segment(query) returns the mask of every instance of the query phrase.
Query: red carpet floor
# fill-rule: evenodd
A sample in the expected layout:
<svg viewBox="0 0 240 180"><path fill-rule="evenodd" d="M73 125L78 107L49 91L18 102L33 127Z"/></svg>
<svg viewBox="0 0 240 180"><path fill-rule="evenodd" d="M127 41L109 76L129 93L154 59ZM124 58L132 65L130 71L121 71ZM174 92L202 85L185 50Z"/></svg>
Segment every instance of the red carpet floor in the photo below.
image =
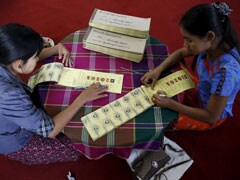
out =
<svg viewBox="0 0 240 180"><path fill-rule="evenodd" d="M183 40L179 33L178 22L183 12L195 4L202 2L211 2L213 1L187 0L176 1L174 0L153 0L149 1L141 0L106 0L102 1L98 0L50 0L46 1L38 0L16 0L12 1L6 0L0 0L0 25L11 22L16 22L31 26L41 34L52 38L56 43L72 32L87 27L90 16L95 8L131 15L143 17L152 17L150 34L167 44L170 52L182 46ZM231 180L240 179L239 171L240 153L240 142L238 138L240 137L239 104L235 108L235 113L234 118L228 121L220 127L214 130L205 132L168 132L167 136L185 149L195 161L188 171L183 176L183 180L224 180L228 179ZM67 180L66 176L69 170L74 174L77 180L129 180L133 179L129 168L124 160L118 158L113 155L109 155L99 160L91 161L83 157L76 162L49 164L51 165L27 166L17 162L11 161L0 155L0 180ZM240 0L229 0L228 2L234 10L230 17L240 37Z"/></svg>

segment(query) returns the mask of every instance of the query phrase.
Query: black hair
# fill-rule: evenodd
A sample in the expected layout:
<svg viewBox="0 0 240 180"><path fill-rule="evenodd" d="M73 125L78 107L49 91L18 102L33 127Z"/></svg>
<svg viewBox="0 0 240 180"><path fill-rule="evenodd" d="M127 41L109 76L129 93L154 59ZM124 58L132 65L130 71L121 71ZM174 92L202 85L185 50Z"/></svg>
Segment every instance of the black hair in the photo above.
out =
<svg viewBox="0 0 240 180"><path fill-rule="evenodd" d="M219 48L223 50L224 52L228 52L233 48L235 47L238 51L240 54L240 44L236 33L232 25L228 16L228 14L223 11L219 11L218 6L224 4L227 6L229 12L231 12L229 6L224 3L217 2L213 4L200 4L193 7L186 12L182 17L180 21L180 26L182 27L191 34L200 37L204 37L209 31L213 31L216 35L217 36L221 37L221 40L219 44ZM195 65L195 64L194 59L192 66L193 69ZM230 49L226 47L226 43L230 48ZM236 55L232 55L236 58L237 58ZM236 60L240 61L239 59Z"/></svg>
<svg viewBox="0 0 240 180"><path fill-rule="evenodd" d="M31 28L24 25L22 25L14 23L10 23L0 27L0 64L5 66L10 64L18 59L20 59L25 63L27 62L29 58L33 56L36 52L37 57L39 55L43 48L43 40L41 36L35 31Z"/></svg>

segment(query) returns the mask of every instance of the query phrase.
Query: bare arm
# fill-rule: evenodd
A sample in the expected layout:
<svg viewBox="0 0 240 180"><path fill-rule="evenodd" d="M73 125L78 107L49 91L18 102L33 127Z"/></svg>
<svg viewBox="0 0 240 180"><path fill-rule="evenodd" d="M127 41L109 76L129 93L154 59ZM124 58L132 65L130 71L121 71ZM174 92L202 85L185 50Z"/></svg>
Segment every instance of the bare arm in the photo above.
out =
<svg viewBox="0 0 240 180"><path fill-rule="evenodd" d="M83 105L85 102L78 97L73 103L64 110L57 114L53 119L55 126L52 132L49 136L50 137L55 137L66 125L73 117L77 112Z"/></svg>
<svg viewBox="0 0 240 180"><path fill-rule="evenodd" d="M180 60L193 55L187 48L184 47L175 51L166 58L159 66L155 68L156 70L161 72L172 65L173 65L179 62Z"/></svg>
<svg viewBox="0 0 240 180"><path fill-rule="evenodd" d="M40 54L39 56L39 60L41 61L58 53L57 46L52 46L54 47L43 48L43 49Z"/></svg>
<svg viewBox="0 0 240 180"><path fill-rule="evenodd" d="M151 85L152 87L153 88L160 75L162 71L174 64L175 64L180 61L180 60L193 55L192 54L192 53L184 47L178 50L177 50L170 55L157 67L153 70L146 73L145 73L141 79L142 83L148 86L150 84L148 83L151 78L152 81Z"/></svg>
<svg viewBox="0 0 240 180"><path fill-rule="evenodd" d="M43 49L39 56L39 59L40 61L45 59L54 55L57 55L58 53L59 59L63 59L62 60L63 65L65 62L65 66L67 66L71 67L73 62L71 61L73 61L68 50L65 47L65 46L60 43L56 44L58 45L52 47L44 48Z"/></svg>
<svg viewBox="0 0 240 180"><path fill-rule="evenodd" d="M194 107L187 106L178 102L177 102L172 99L165 97L161 97L157 94L156 93L153 97L153 100L156 105L163 107L169 108L173 110L183 114L193 119L203 122L211 124L214 124L219 118L222 113L225 106L229 97L227 96L225 96L211 95L207 108L207 109L194 108Z"/></svg>
<svg viewBox="0 0 240 180"><path fill-rule="evenodd" d="M75 99L71 105L70 105L64 110L59 113L55 116L54 115L53 119L55 126L52 132L49 136L50 137L55 137L66 125L73 117L78 111L86 102L104 97L106 97L106 94L100 94L107 90L107 86L103 86L99 87L96 83L85 90Z"/></svg>

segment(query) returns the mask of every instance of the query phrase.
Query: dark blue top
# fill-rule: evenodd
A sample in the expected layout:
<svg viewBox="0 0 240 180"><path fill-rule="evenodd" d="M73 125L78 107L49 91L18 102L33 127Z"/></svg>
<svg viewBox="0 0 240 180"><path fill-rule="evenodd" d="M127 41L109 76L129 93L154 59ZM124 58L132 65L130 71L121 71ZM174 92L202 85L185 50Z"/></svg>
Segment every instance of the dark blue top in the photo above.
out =
<svg viewBox="0 0 240 180"><path fill-rule="evenodd" d="M22 83L10 72L4 67L0 66L0 153L5 154L9 153L14 152L23 147L28 141L33 133L37 132L42 123L45 118L52 120L45 113L42 108L37 108L33 103L30 97L31 91L29 87Z"/></svg>

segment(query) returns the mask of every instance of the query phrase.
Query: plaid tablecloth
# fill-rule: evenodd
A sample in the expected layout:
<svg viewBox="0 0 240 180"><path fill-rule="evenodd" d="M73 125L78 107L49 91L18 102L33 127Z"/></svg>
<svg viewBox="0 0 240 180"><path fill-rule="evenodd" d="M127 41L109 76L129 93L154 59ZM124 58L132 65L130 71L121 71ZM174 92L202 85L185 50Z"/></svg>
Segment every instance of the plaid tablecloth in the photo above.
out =
<svg viewBox="0 0 240 180"><path fill-rule="evenodd" d="M64 128L64 132L73 142L76 147L87 157L92 159L96 159L101 157L108 153L113 153L123 158L128 158L133 148L156 150L161 147L164 130L167 126L177 118L178 114L172 110L157 107L153 107L109 133L103 137L93 142L83 125L80 119L83 116L119 98L135 88L141 85L140 79L144 73L152 69L161 63L168 55L168 50L165 44L150 36L148 40L143 60L139 63L136 63L126 60L109 56L82 48L82 39L86 31L85 29L72 33L61 41L71 53L74 60L74 68L84 69L115 73L124 74L124 79L123 83L122 94L109 93L108 97L89 102L83 106L69 124ZM61 86L54 83L43 83L38 86L41 99L48 113L53 116L68 106L81 92L81 90ZM57 56L46 60L45 63L56 62L60 62ZM165 73L171 73L175 69L171 69Z"/></svg>

